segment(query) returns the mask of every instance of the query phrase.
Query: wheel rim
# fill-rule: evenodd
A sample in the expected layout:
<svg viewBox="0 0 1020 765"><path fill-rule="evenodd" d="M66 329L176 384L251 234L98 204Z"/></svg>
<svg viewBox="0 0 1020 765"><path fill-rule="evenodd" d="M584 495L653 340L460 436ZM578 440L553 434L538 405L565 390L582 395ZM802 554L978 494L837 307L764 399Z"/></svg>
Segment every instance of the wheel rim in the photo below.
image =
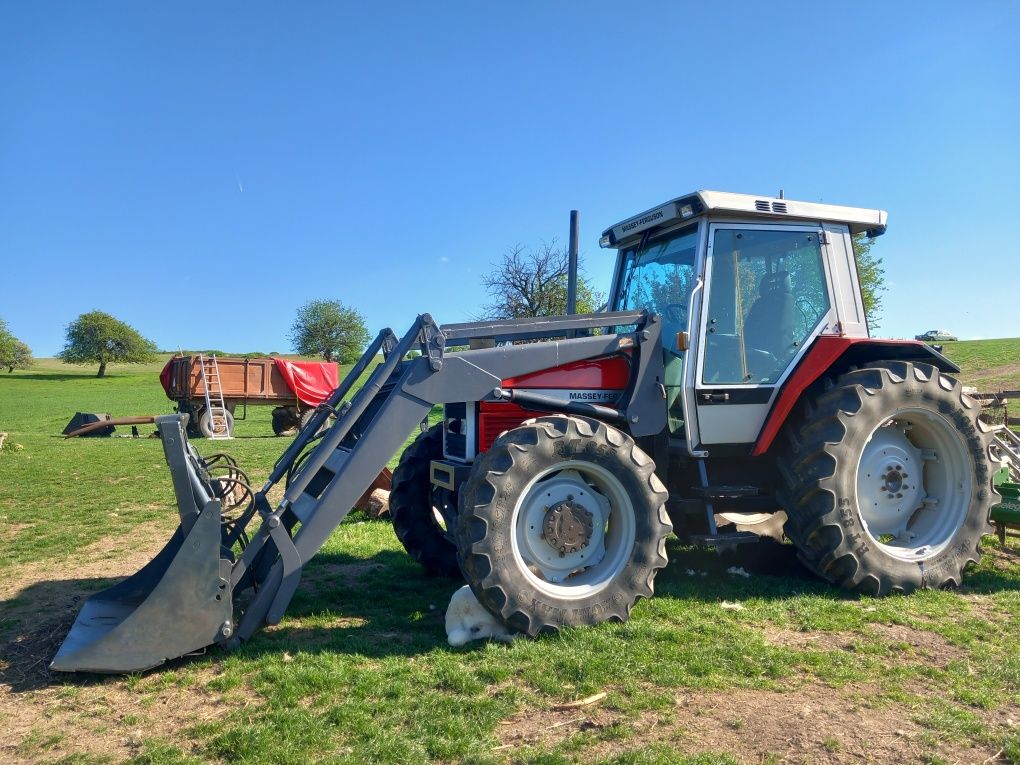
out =
<svg viewBox="0 0 1020 765"><path fill-rule="evenodd" d="M636 536L636 523L633 503L619 479L603 467L582 461L565 461L543 471L531 480L516 503L512 518L514 555L529 582L545 594L561 599L576 600L596 593L606 588L625 567L632 553Z"/></svg>
<svg viewBox="0 0 1020 765"><path fill-rule="evenodd" d="M858 512L866 532L883 551L901 560L922 561L936 556L949 545L966 518L972 492L972 472L969 468L967 446L953 424L937 414L925 409L904 409L880 425L871 434L858 462L856 484Z"/></svg>
<svg viewBox="0 0 1020 765"><path fill-rule="evenodd" d="M209 432L211 436L217 436L229 434L229 427L227 411L216 407L204 414L202 418L206 419Z"/></svg>

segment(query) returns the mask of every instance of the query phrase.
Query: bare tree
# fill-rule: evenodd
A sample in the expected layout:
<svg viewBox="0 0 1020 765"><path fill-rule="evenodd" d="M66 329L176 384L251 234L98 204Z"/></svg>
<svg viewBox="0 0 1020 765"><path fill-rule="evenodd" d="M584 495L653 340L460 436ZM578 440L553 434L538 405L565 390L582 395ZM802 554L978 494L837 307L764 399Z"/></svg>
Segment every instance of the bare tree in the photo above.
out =
<svg viewBox="0 0 1020 765"><path fill-rule="evenodd" d="M554 240L535 249L518 244L505 253L488 274L483 275L482 282L493 302L483 306L483 319L512 319L566 314L569 259L565 249L557 247ZM577 283L577 313L589 313L597 311L605 301L605 294L595 290L585 276L579 272Z"/></svg>

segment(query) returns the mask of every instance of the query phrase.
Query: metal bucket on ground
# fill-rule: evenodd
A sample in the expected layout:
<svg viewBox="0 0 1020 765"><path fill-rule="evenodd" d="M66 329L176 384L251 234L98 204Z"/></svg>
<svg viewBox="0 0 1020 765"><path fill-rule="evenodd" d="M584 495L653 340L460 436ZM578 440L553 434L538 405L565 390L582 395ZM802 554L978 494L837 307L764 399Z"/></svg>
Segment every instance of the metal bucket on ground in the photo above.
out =
<svg viewBox="0 0 1020 765"><path fill-rule="evenodd" d="M195 454L189 448L183 429L188 416L172 415L155 418L173 478L181 524L159 554L137 573L111 587L88 598L50 666L56 671L129 672L145 670L229 638L233 632L230 574L233 561L231 553L222 547L223 533L220 501L212 496L211 488L200 474Z"/></svg>

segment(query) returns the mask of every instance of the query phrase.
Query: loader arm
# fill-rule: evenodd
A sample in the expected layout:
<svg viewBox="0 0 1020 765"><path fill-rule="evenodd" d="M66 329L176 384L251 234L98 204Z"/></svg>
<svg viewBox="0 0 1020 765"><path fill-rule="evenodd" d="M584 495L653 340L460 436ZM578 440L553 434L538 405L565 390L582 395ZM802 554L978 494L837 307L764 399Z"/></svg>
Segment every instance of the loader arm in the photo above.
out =
<svg viewBox="0 0 1020 765"><path fill-rule="evenodd" d="M635 357L630 386L618 413L634 435L652 435L665 427L660 321L644 311L439 326L424 313L398 341L389 329L381 333L274 466L269 478L240 515L227 523L220 518L227 482L215 479L184 433L186 418L178 415L156 418L178 500L182 526L154 561L126 581L88 599L52 664L53 669L64 671L138 672L213 644L232 646L254 634L262 625L279 623L298 585L303 565L313 557L411 433L437 403L494 400L503 379L569 363L626 351ZM446 344L465 345L471 340L495 340L500 346L446 353ZM261 524L236 561L230 547L247 538L246 527L258 514ZM285 495L275 509L267 501L269 490L287 478ZM381 352L384 357L360 389L352 393L354 384ZM235 595L254 587L255 597L243 608L234 605ZM331 415L337 420L322 436L314 435ZM406 358L415 349L422 351L420 357ZM633 332L608 331L631 326ZM524 339L544 342L512 343Z"/></svg>

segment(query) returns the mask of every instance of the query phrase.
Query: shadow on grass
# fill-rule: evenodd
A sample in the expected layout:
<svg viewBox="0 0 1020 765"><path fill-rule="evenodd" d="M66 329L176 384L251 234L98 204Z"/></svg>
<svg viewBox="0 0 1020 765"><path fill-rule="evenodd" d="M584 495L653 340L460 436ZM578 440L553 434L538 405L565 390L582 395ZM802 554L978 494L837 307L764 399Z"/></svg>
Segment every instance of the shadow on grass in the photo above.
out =
<svg viewBox="0 0 1020 765"><path fill-rule="evenodd" d="M119 375L107 373L104 378L98 378L95 374L73 373L65 373L56 372L52 373L35 373L17 374L9 376L5 375L0 375L0 380L6 379L15 380L29 380L47 382L61 382L71 380L77 380L116 379Z"/></svg>
<svg viewBox="0 0 1020 765"><path fill-rule="evenodd" d="M260 630L235 653L246 660L280 660L287 652L332 653L378 658L416 656L447 647L444 623L446 603L462 582L429 577L403 553L386 550L364 558L339 552L320 553L304 568L302 582L281 624ZM804 595L848 602L857 598L817 578L800 564L792 547L769 542L748 545L723 553L671 544L669 566L656 578L656 597L699 603L716 603L722 600L785 600ZM5 620L0 629L0 683L17 693L60 684L88 685L116 681L109 676L54 673L47 668L86 597L117 581L93 578L46 581L32 584L0 605ZM966 577L964 591L986 594L1020 590L1020 580L1013 572L983 569ZM161 668L180 668L192 663L221 659L229 654L215 645L203 657L176 659ZM752 576L727 573L731 567L739 567Z"/></svg>

